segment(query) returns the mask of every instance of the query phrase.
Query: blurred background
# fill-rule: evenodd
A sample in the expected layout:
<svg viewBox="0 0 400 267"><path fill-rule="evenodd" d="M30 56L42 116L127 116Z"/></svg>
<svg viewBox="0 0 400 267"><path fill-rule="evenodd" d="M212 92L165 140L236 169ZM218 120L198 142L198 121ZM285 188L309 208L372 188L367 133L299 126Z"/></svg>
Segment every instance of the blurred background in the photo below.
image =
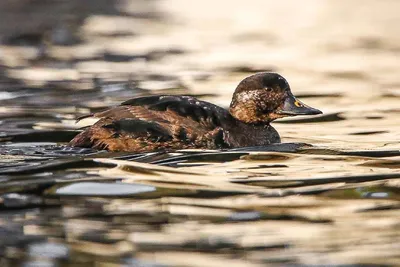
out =
<svg viewBox="0 0 400 267"><path fill-rule="evenodd" d="M370 91L398 87L399 54L398 0L371 1L360 1L308 0L300 2L287 0L279 1L181 1L177 0L87 1L5 0L0 3L0 19L1 61L3 70L8 76L34 85L63 80L74 82L84 78L129 75L134 79L141 75L152 73L159 75L171 76L201 92L218 92L229 97L237 82L228 76L233 72L249 72L272 70L280 72L289 80L294 90L321 91L342 91L350 94L360 90ZM218 81L218 85L189 83L206 76Z"/></svg>
<svg viewBox="0 0 400 267"><path fill-rule="evenodd" d="M198 0L1 0L0 5L0 162L1 195L0 201L0 266L117 266L264 266L268 264L274 266L396 266L399 262L399 225L400 107L400 1L396 0L279 0ZM259 71L279 72L288 80L294 94L308 104L323 111L323 115L310 118L287 118L273 123L285 142L301 142L314 145L317 149L296 154L293 150L236 154L190 154L148 155L133 161L119 161L120 166L138 161L164 165L155 171L152 165L119 169L111 159L118 155L71 149L64 145L85 125L75 123L76 117L108 108L134 96L154 94L188 94L227 107L237 84L245 77ZM156 194L138 195L123 187L112 189L115 181L122 183L141 183L156 190ZM84 180L96 183L78 190L64 187L83 184ZM104 165L92 159L96 156L106 158Z"/></svg>

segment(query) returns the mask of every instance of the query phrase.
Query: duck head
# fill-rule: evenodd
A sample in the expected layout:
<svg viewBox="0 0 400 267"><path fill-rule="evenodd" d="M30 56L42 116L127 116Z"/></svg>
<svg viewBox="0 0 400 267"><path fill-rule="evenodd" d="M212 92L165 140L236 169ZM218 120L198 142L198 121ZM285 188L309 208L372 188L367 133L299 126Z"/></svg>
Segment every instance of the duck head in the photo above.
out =
<svg viewBox="0 0 400 267"><path fill-rule="evenodd" d="M271 73L266 72L262 73L258 73L248 77L241 81L234 92L229 111L233 117L243 122L253 124L261 124L270 122L276 119L289 116L304 115L315 115L323 113L320 110L310 107L296 99L292 93L289 85L285 78L276 73Z"/></svg>

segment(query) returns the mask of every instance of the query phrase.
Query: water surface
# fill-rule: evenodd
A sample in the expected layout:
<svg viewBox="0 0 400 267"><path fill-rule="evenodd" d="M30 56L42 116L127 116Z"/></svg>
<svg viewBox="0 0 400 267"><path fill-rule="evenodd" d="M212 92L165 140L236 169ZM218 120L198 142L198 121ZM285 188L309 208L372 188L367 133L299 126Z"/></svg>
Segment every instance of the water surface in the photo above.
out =
<svg viewBox="0 0 400 267"><path fill-rule="evenodd" d="M284 10L284 4L267 1L269 6L261 16L259 11L265 0L245 5L235 2L229 15L212 8L207 12L195 12L212 5L211 0L189 6L183 0L156 1L151 5L137 1L125 7L128 11L141 6L144 13L156 10L161 16L133 16L93 16L86 23L80 45L51 47L48 57L31 58L35 46L1 46L8 56L1 61L0 85L0 254L2 266L154 266L327 266L396 266L400 261L400 128L398 48L394 10L399 8L396 0L379 4L369 1L359 10L360 0L346 4L335 1L308 1L309 5L295 5L296 12ZM198 150L137 154L66 147L66 143L89 121L74 124L77 117L115 105L131 97L153 94L188 94L227 107L236 84L247 75L266 70L278 71L287 78L295 95L308 104L324 111L320 116L288 118L272 123L281 135L284 144L219 151ZM360 11L355 18L347 10Z"/></svg>

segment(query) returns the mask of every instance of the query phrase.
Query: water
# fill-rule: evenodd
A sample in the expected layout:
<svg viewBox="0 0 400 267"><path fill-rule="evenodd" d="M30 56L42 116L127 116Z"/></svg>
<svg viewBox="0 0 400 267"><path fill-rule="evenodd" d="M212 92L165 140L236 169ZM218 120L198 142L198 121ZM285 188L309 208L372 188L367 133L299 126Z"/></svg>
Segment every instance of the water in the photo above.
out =
<svg viewBox="0 0 400 267"><path fill-rule="evenodd" d="M3 46L7 53L0 66L0 142L0 266L245 266L397 266L400 261L400 186L399 69L398 29L397 2L351 1L346 4L335 1L308 1L307 5L291 3L291 9L284 8L286 1L254 1L245 5L235 1L230 12L222 12L219 6L226 2L205 1L188 6L184 0L151 2L134 1L124 7L131 15L92 17L85 26L85 35L78 46L51 47L48 57L32 58L33 46ZM272 123L281 135L283 143L269 146L216 151L194 150L137 154L121 152L113 153L65 146L86 122L74 123L77 117L115 105L131 97L150 94L188 94L227 107L234 88L242 78L256 71L270 69L277 71L287 78L295 95L308 104L324 111L320 116L288 118ZM163 16L138 16L137 9L146 14L154 12Z"/></svg>

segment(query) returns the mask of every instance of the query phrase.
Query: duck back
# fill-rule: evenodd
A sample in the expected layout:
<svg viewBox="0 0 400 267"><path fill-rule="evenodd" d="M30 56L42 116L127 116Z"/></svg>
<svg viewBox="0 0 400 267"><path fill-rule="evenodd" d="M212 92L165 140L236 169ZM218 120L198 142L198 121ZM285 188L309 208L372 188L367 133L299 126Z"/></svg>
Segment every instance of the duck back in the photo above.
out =
<svg viewBox="0 0 400 267"><path fill-rule="evenodd" d="M106 149L112 151L122 151L143 152L159 150L171 150L193 148L199 148L218 149L231 147L224 131L224 125L234 123L234 120L227 110L207 102L188 96L171 96L163 95L134 98L127 101L118 106L102 112L91 114L90 117L99 118L99 121L79 134L69 144L73 146L86 147L92 147L96 149Z"/></svg>

